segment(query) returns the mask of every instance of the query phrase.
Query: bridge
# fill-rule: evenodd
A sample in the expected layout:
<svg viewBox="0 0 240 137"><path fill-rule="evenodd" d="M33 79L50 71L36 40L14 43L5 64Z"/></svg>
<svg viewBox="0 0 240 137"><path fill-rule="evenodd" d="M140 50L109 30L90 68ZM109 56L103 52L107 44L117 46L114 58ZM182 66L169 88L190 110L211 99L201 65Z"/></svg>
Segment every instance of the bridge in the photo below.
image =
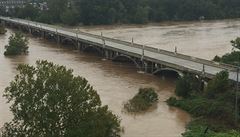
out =
<svg viewBox="0 0 240 137"><path fill-rule="evenodd" d="M183 74L190 73L202 78L211 79L219 72L225 70L229 72L229 79L237 82L237 74L240 74L237 67L235 66L224 64L198 58L164 50L142 45L133 42L128 42L106 37L102 35L95 35L87 33L63 28L51 25L19 19L6 17L0 17L1 23L9 26L14 27L32 34L37 35L44 38L54 40L58 43L70 43L78 50L82 51L93 50L98 53L102 56L107 59L116 60L126 60L130 61L135 64L137 68L143 71L154 74L164 71L173 71L182 76Z"/></svg>

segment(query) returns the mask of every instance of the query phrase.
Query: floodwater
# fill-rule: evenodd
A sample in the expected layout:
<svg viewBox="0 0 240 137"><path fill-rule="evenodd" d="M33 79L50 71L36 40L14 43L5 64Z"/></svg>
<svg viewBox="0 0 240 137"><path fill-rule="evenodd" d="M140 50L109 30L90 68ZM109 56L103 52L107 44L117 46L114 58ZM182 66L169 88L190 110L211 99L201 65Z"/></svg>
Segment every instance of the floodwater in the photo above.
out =
<svg viewBox="0 0 240 137"><path fill-rule="evenodd" d="M178 52L184 54L205 59L211 60L217 55L223 56L227 52L231 52L232 48L230 42L232 40L236 38L237 36L240 37L240 18L235 20L228 20L208 21L186 22L168 22L157 24L144 25L132 26L101 26L84 28L80 28L80 30L100 35L102 31L104 36L110 37L127 41L131 42L133 37L135 43L141 44L174 52L176 46Z"/></svg>
<svg viewBox="0 0 240 137"><path fill-rule="evenodd" d="M185 131L185 127L191 118L186 112L175 108L169 107L165 102L170 96L174 95L175 83L176 78L172 77L154 76L147 74L138 73L135 67L133 66L109 61L95 55L87 53L83 53L62 47L62 46L42 39L29 36L30 53L26 56L6 57L3 56L4 48L8 41L8 37L13 33L12 30L8 30L7 34L0 36L0 127L6 122L12 120L12 115L9 109L9 104L6 104L6 99L2 97L3 91L16 74L16 66L21 63L34 64L38 60L48 60L57 64L63 65L73 69L75 74L85 77L89 82L98 92L104 105L109 105L110 109L122 119L121 124L125 131L122 137L179 137ZM210 59L216 55L221 55L232 50L229 41L239 35L240 21L236 20L231 21L227 20L223 21L201 22L179 23L181 24L156 24L149 26L124 26L102 27L80 28L82 30L97 34L101 32L106 36L131 41L132 36L135 42L172 51L176 45L178 48L178 52L185 53L189 55ZM143 114L133 115L123 112L123 103L133 97L141 87L151 87L155 88L159 95L159 102L156 108Z"/></svg>

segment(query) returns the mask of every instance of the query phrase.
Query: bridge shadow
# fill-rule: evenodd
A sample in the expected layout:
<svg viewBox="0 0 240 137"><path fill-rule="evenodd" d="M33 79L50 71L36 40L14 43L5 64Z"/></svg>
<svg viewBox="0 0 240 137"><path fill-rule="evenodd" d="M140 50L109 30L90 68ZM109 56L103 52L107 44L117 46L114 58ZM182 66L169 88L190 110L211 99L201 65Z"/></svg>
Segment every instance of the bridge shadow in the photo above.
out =
<svg viewBox="0 0 240 137"><path fill-rule="evenodd" d="M101 50L100 49L93 46L88 46L82 50L84 51L82 52L86 52L85 53L97 56L103 56L103 54Z"/></svg>
<svg viewBox="0 0 240 137"><path fill-rule="evenodd" d="M159 71L156 73L154 75L163 79L167 79L176 80L180 77L181 77L179 73L175 71L171 70L163 70Z"/></svg>

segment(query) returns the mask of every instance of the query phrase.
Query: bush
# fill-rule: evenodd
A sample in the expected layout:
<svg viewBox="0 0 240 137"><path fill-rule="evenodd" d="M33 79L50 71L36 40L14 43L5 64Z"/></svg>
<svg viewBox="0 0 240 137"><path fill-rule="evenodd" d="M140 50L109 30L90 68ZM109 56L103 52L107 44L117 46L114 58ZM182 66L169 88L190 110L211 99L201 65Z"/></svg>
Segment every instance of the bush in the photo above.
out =
<svg viewBox="0 0 240 137"><path fill-rule="evenodd" d="M71 10L66 10L61 16L61 20L64 24L69 25L76 25L78 22L78 17L77 19L78 15L76 12L77 11Z"/></svg>
<svg viewBox="0 0 240 137"><path fill-rule="evenodd" d="M213 98L217 95L215 94L223 93L227 91L228 91L229 85L229 73L226 71L222 71L218 73L217 74L208 84L205 91L206 91L208 97L211 98Z"/></svg>
<svg viewBox="0 0 240 137"><path fill-rule="evenodd" d="M219 132L211 130L207 121L206 120L198 119L200 120L195 120L189 123L187 127L187 130L184 134L183 132L183 137L240 137L240 133L235 130L233 130L219 131Z"/></svg>
<svg viewBox="0 0 240 137"><path fill-rule="evenodd" d="M138 94L134 96L134 97L125 104L124 103L124 108L129 112L138 112L145 111L155 103L158 101L158 96L156 92L155 92L153 88L143 88L139 89L139 90Z"/></svg>
<svg viewBox="0 0 240 137"><path fill-rule="evenodd" d="M21 33L17 33L14 35L10 36L9 41L9 45L5 46L6 51L4 53L5 56L10 55L15 55L26 54L28 51L28 39L26 39Z"/></svg>
<svg viewBox="0 0 240 137"><path fill-rule="evenodd" d="M201 81L195 77L191 75L184 75L183 77L179 78L176 84L176 87L175 92L177 96L183 97L185 98L190 96L193 90L198 91L200 91L201 85Z"/></svg>

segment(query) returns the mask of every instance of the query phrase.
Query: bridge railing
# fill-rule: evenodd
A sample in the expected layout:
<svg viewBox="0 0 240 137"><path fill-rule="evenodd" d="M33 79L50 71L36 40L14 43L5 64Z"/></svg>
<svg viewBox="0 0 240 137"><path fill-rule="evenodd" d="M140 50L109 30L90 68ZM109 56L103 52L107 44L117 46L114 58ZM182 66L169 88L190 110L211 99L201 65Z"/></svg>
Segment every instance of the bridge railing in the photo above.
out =
<svg viewBox="0 0 240 137"><path fill-rule="evenodd" d="M56 26L42 23L30 21L27 21L29 24L27 25L31 25L34 27L38 27L38 25L43 26L50 28L57 29L55 30L60 30L74 33L75 34L79 34L98 39L102 39L106 41L110 41L115 43L122 44L126 46L128 46L136 48L143 49L147 51L158 53L170 56L172 56L183 59L199 63L210 66L214 66L220 68L228 70L235 71L237 70L237 66L230 65L228 64L220 63L203 59L195 57L169 51L152 47L139 44L116 39L103 36L89 33L77 30L70 29L64 28L60 26ZM19 19L0 17L0 19L6 20L9 21L12 19L16 20L16 22L19 21L21 21L26 23L26 20L20 19ZM20 23L22 22L18 22Z"/></svg>

